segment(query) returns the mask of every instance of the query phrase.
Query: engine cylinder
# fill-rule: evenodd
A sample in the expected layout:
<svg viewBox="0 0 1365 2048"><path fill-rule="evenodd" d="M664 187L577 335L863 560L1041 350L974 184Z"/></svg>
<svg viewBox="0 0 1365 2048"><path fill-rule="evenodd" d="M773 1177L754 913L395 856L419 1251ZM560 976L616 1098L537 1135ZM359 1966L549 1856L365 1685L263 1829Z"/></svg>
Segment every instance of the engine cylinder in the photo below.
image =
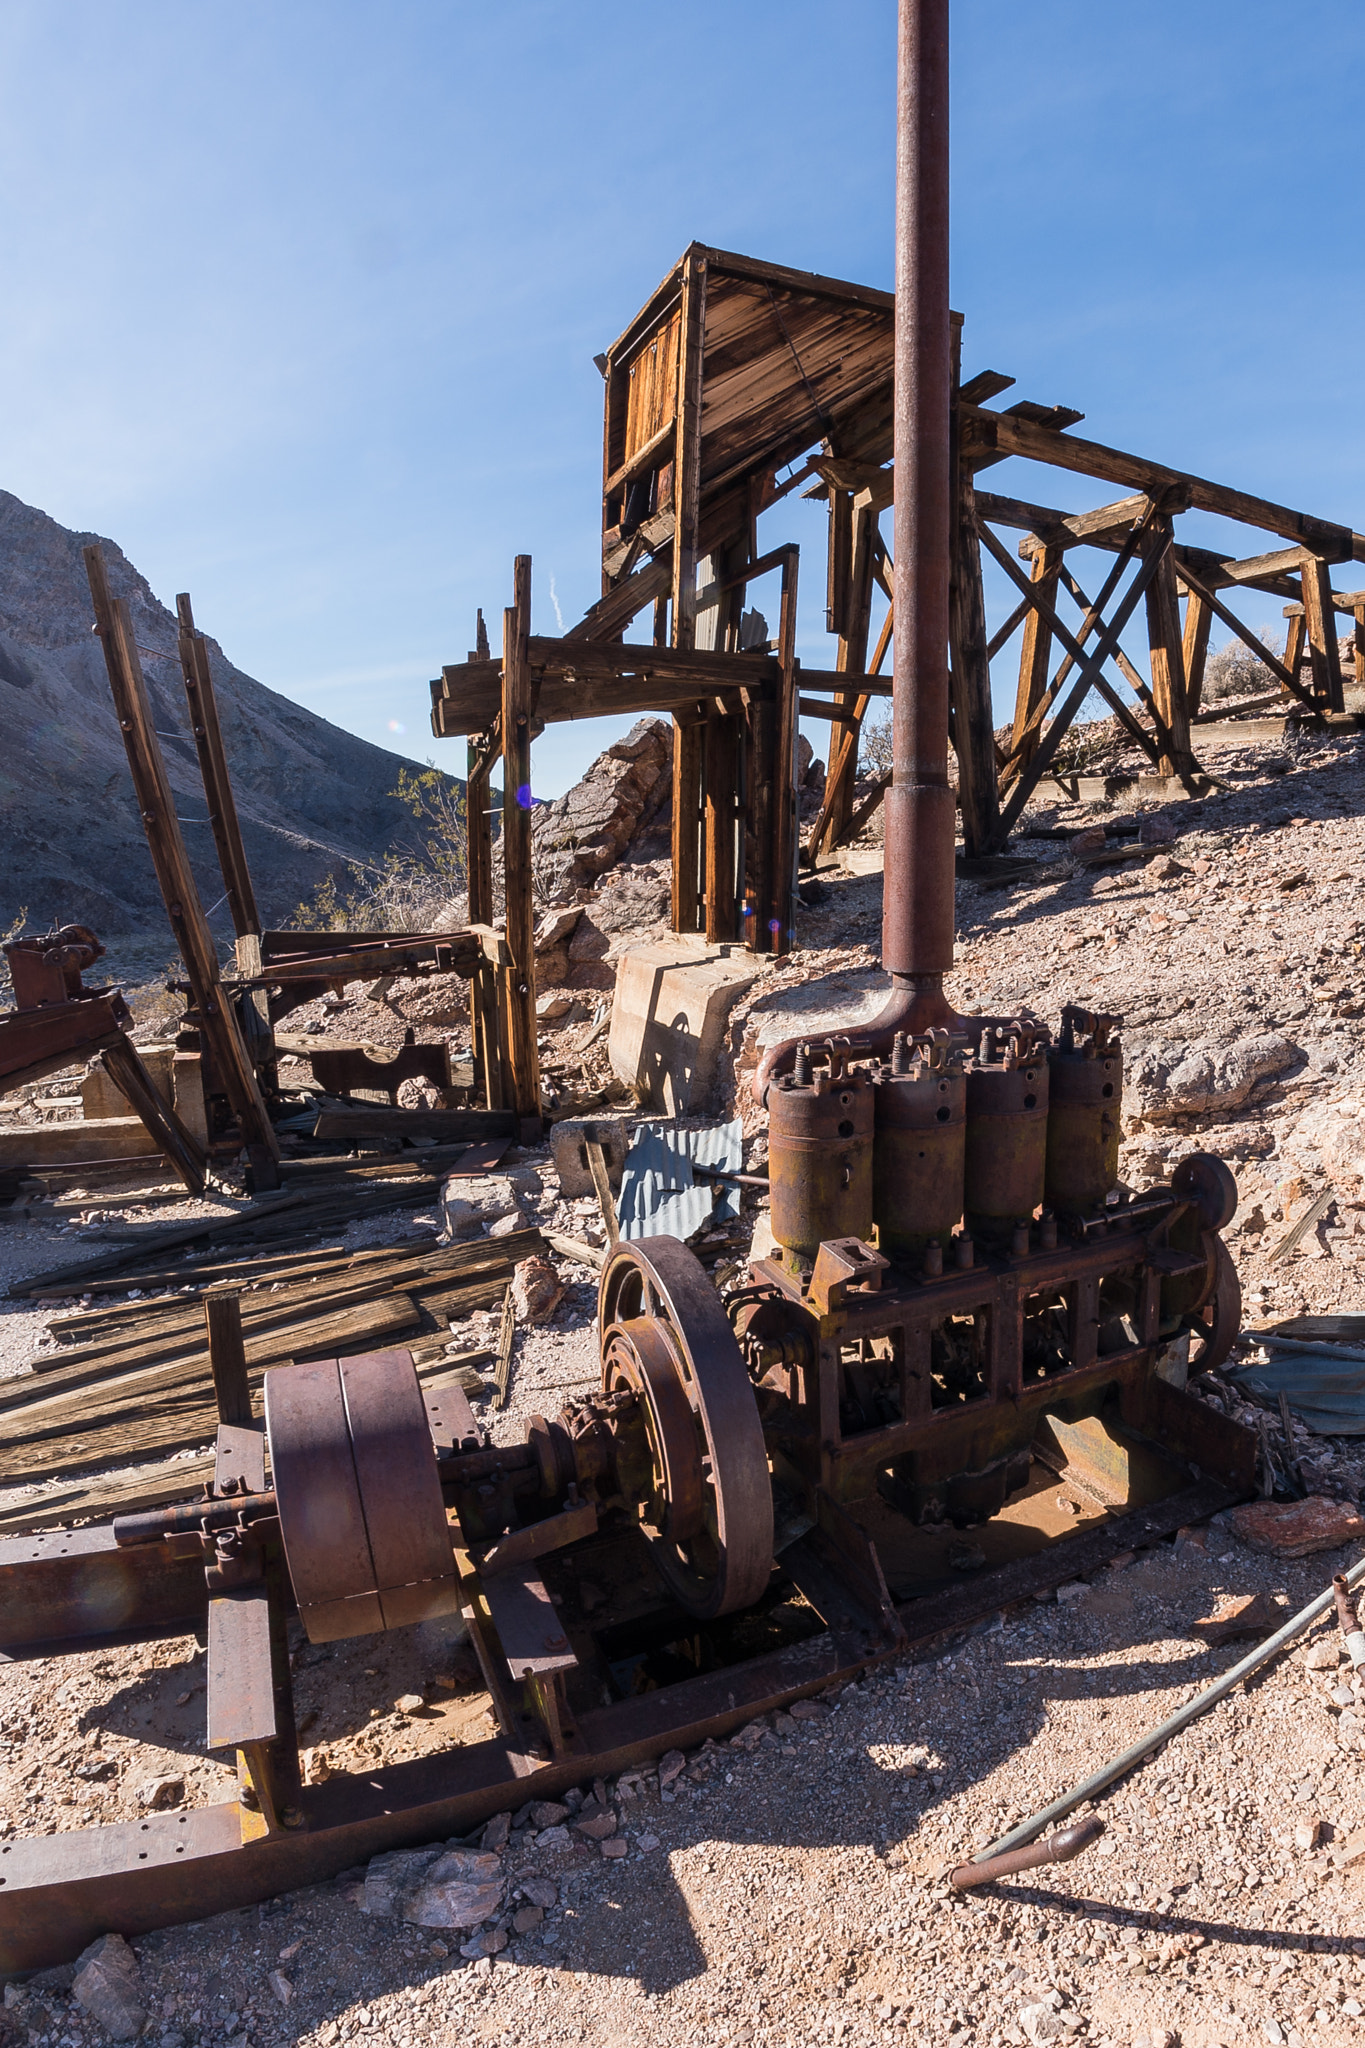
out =
<svg viewBox="0 0 1365 2048"><path fill-rule="evenodd" d="M910 1059L903 1040L896 1040L891 1060L874 1074L875 1132L873 1175L873 1211L880 1249L892 1258L914 1258L935 1241L946 1248L963 1213L966 1125L966 1079L961 1062L933 1043L915 1047L916 1058Z"/></svg>
<svg viewBox="0 0 1365 2048"><path fill-rule="evenodd" d="M1002 1048L987 1038L966 1073L966 1110L964 1211L968 1230L987 1242L1009 1237L1017 1224L1029 1222L1044 1200L1048 1126L1049 1074L1045 1045L1012 1036Z"/></svg>
<svg viewBox="0 0 1365 2048"><path fill-rule="evenodd" d="M875 1092L869 1077L861 1071L846 1072L839 1053L812 1071L808 1052L800 1049L792 1074L781 1076L769 1095L769 1169L772 1231L792 1270L808 1270L822 1240L848 1236L870 1241L873 1229L872 1173Z"/></svg>
<svg viewBox="0 0 1365 2048"><path fill-rule="evenodd" d="M1061 1213L1083 1214L1104 1206L1105 1198L1117 1185L1121 1126L1122 1054L1117 1044L1102 1051L1054 1047L1048 1055L1049 1093L1046 1154L1045 1197L1048 1206Z"/></svg>

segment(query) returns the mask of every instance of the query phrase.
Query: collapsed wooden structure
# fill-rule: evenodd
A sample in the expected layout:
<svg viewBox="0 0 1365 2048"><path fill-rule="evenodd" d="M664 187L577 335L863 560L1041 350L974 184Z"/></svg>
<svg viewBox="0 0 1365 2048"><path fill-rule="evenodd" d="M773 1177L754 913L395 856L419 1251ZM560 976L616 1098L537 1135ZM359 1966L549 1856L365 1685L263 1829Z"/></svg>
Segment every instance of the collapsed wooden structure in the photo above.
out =
<svg viewBox="0 0 1365 2048"><path fill-rule="evenodd" d="M825 797L803 852L812 860L858 831L881 790L855 805L859 736L871 703L891 693L883 671L894 623L889 609L869 655L877 587L891 598L890 562L879 519L892 503L893 295L693 244L603 357L602 597L562 639L517 634L514 689L518 736L560 719L661 710L674 719L672 928L779 953L791 946L798 862L796 734L800 717L828 721L832 735ZM1080 411L1028 401L989 407L1015 380L991 370L960 378L962 316L953 315L951 708L964 852L999 852L1087 698L1097 692L1158 772L1195 787L1202 681L1213 621L1235 633L1265 665L1275 699L1318 721L1344 709L1335 613L1354 618L1357 649L1365 648L1365 594L1333 590L1332 566L1365 557L1365 538L1347 528L1151 460L1073 436ZM806 669L795 656L798 548L760 547L757 520L799 487L828 503L825 625L838 644L832 669ZM471 817L508 725L508 667L483 646L432 684L434 733L470 736ZM980 474L1013 455L1121 488L1117 502L1076 514L979 489ZM1177 540L1175 522L1186 511L1213 513L1276 538L1278 548L1236 559ZM1243 587L1289 600L1290 642L1281 659L1239 620L1225 596ZM1007 747L995 741L990 664L1016 635L1020 642L1016 711ZM982 575L983 549L1017 589L1018 603L992 631ZM746 602L769 578L780 579L774 636ZM1132 621L1146 623L1150 672L1145 676L1119 642ZM1106 557L1096 578L1076 573L1081 546ZM529 562L518 563L518 620L529 597ZM640 614L651 618L648 641L622 638ZM522 754L507 786L530 793ZM1059 612L1063 595L1076 607L1074 627ZM509 902L520 858L509 848Z"/></svg>

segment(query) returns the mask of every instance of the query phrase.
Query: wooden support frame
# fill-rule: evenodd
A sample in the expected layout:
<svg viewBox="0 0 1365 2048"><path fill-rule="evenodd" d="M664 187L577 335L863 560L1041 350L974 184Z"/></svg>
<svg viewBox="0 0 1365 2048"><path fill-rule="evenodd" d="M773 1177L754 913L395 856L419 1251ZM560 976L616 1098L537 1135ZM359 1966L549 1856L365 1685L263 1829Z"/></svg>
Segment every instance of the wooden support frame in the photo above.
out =
<svg viewBox="0 0 1365 2048"><path fill-rule="evenodd" d="M799 549L792 544L783 563L778 633L779 689L775 720L773 852L767 950L778 956L788 953L795 939L799 844L795 766L796 759L798 676L796 641Z"/></svg>
<svg viewBox="0 0 1365 2048"><path fill-rule="evenodd" d="M99 635L145 833L175 938L191 984L195 1021L247 1148L257 1189L278 1185L279 1146L258 1085L256 1073L219 974L217 952L208 929L180 828L156 733L127 604L112 597L102 549L94 543L83 551Z"/></svg>
<svg viewBox="0 0 1365 2048"><path fill-rule="evenodd" d="M531 724L534 711L528 650L531 608L531 557L519 555L514 562L514 606L504 611L501 721L504 765L503 838L506 936L511 962L504 985L511 1107L521 1119L539 1121L541 1115L539 1059L535 1007L534 920L531 844Z"/></svg>
<svg viewBox="0 0 1365 2048"><path fill-rule="evenodd" d="M1023 766L1036 748L1037 732L1033 716L1047 693L1052 645L1052 631L1048 611L1025 598L1021 600L1026 609L1010 754ZM1056 542L1047 542L1032 555L1031 580L1035 592L1055 610L1057 588L1065 550Z"/></svg>
<svg viewBox="0 0 1365 2048"><path fill-rule="evenodd" d="M195 626L189 593L179 593L175 601L179 623L178 653L212 833L237 938L260 935L261 925L225 755L206 638Z"/></svg>
<svg viewBox="0 0 1365 2048"><path fill-rule="evenodd" d="M1090 689L1100 685L1102 669L1111 656L1128 621L1164 558L1164 550L1155 547L1146 553L1134 578L1091 654L1080 661L1080 672L1057 713L1043 734L1035 753L1022 771L1002 811L992 851L1000 850L1038 782L1047 771L1061 741ZM1130 536L1130 549L1135 552L1145 535L1145 524ZM1115 566L1114 583L1129 559L1127 550ZM1048 706L1045 702L1034 716L1040 721ZM1053 697L1060 686L1054 678Z"/></svg>

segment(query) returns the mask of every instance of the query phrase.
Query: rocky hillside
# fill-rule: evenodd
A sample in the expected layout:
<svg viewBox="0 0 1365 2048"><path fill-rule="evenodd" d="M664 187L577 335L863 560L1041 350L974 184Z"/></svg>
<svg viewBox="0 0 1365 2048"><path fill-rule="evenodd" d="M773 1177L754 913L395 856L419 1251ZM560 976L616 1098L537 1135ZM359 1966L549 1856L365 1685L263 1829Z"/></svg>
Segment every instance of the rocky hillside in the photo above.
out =
<svg viewBox="0 0 1365 2048"><path fill-rule="evenodd" d="M0 725L7 742L0 756L0 929L26 908L31 927L67 921L87 922L105 937L162 932L165 916L139 820L99 644L95 637L81 548L100 537L73 531L0 490ZM243 674L209 641L225 742L259 903L266 925L279 924L327 876L352 859L373 858L402 837L408 814L393 797L400 759L341 730ZM176 620L113 541L101 540L115 593L128 600L173 789L206 908L222 895L176 655ZM211 919L216 932L229 929L222 909Z"/></svg>

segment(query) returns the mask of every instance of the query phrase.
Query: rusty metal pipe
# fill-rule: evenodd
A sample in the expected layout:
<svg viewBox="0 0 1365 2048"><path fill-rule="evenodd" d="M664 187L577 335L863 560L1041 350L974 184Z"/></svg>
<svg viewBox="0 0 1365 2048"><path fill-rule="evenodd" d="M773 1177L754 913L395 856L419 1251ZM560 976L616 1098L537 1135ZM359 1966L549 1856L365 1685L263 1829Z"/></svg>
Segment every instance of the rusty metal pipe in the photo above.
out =
<svg viewBox="0 0 1365 2048"><path fill-rule="evenodd" d="M948 638L951 498L950 443L948 0L899 0L898 58L894 434L894 669L892 703L893 780L886 795L882 957L893 978L887 1006L867 1028L845 1042L857 1057L888 1053L896 1035L958 1025L942 986L953 960L955 800L948 779ZM796 1038L769 1049L754 1078L754 1094L764 1104L772 1079L792 1068Z"/></svg>
<svg viewBox="0 0 1365 2048"><path fill-rule="evenodd" d="M988 1884L1000 1878L1047 1865L1073 1860L1104 1833L1105 1822L1100 1816L1090 1816L1085 1820L1046 1836L1028 1846L979 1862L969 1862L952 1869L948 1880L955 1890L962 1891Z"/></svg>

